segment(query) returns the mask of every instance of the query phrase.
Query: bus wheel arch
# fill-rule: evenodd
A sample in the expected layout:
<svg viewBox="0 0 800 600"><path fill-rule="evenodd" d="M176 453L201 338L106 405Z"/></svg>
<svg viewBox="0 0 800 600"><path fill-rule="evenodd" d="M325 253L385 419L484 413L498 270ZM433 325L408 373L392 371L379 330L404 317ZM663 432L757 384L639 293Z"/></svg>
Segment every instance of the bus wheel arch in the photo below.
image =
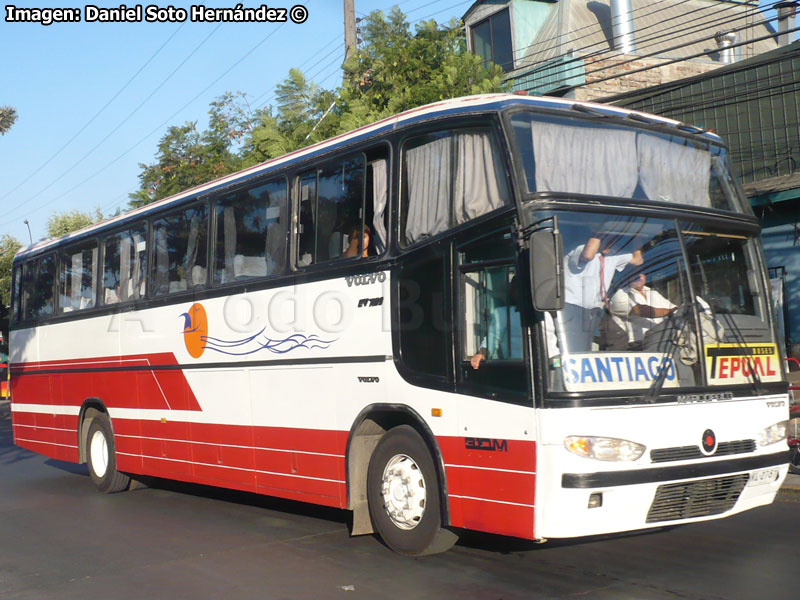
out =
<svg viewBox="0 0 800 600"><path fill-rule="evenodd" d="M93 420L100 414L104 414L108 415L108 411L104 403L98 398L87 398L81 407L78 420L78 429L77 433L78 437L79 459L79 463L83 464L87 462L87 444L89 429Z"/></svg>
<svg viewBox="0 0 800 600"><path fill-rule="evenodd" d="M79 437L81 462L86 462L89 468L89 474L95 486L104 493L115 493L129 489L131 481L129 476L118 471L116 467L116 455L114 434L110 418L103 402L97 399L86 400L80 412L79 425Z"/></svg>
<svg viewBox="0 0 800 600"><path fill-rule="evenodd" d="M365 408L356 419L348 437L347 456L348 508L353 511L353 535L374 533L375 519L370 515L368 485L370 464L377 449L388 437L396 437L398 433L407 440L416 439L418 462L429 462L428 467L429 490L435 490L437 500L432 503L437 509L437 525L442 527L436 538L436 542L421 550L399 547L380 532L385 542L396 550L408 554L424 554L445 551L457 540L456 534L442 528L449 523L447 488L443 459L434 435L416 411L405 405L372 405Z"/></svg>

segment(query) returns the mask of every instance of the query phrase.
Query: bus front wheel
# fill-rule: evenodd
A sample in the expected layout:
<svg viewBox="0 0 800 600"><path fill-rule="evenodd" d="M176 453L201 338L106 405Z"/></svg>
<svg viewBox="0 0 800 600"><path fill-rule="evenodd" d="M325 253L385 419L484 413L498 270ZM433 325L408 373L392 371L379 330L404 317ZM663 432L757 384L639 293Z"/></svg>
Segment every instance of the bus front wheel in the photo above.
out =
<svg viewBox="0 0 800 600"><path fill-rule="evenodd" d="M400 553L414 556L442 552L450 548L457 539L455 533L441 527L440 492L438 479L432 457L424 441L417 431L406 424L390 429L379 441L370 460L367 477L367 492L370 515L376 532L389 547Z"/></svg>
<svg viewBox="0 0 800 600"><path fill-rule="evenodd" d="M90 477L97 488L104 493L113 493L126 490L130 484L130 477L116 470L116 457L114 439L109 418L106 414L100 413L92 419L87 438L87 459Z"/></svg>

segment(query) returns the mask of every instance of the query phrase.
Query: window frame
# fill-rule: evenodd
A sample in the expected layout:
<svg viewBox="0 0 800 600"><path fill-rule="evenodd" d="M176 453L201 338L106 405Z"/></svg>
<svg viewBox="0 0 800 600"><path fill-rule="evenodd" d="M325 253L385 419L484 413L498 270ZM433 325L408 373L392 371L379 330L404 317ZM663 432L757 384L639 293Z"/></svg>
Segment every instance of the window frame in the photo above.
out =
<svg viewBox="0 0 800 600"><path fill-rule="evenodd" d="M206 289L217 289L237 285L245 285L252 282L274 279L285 275L289 272L287 265L290 252L290 244L289 235L292 229L293 217L293 203L291 179L285 171L280 173L250 181L243 185L217 191L205 199L209 205L209 235L207 247L208 253L208 279ZM286 222L282 227L282 232L284 239L282 260L278 265L278 270L265 276L254 276L243 279L224 282L217 282L215 276L218 241L217 237L219 221L217 217L217 209L220 205L224 206L224 198L233 194L246 192L282 180L285 184L285 200Z"/></svg>
<svg viewBox="0 0 800 600"><path fill-rule="evenodd" d="M290 270L294 272L312 270L345 264L356 264L368 260L375 260L376 256L365 257L361 256L346 257L340 256L322 261L313 261L306 265L300 264L300 238L302 190L301 180L313 173L316 175L315 196L315 202L318 202L320 173L326 169L355 158L362 160L362 182L360 212L360 220L362 231L366 221L367 173L369 161L365 147L357 149L303 165L294 170L291 176L292 183L291 198L290 240L288 245ZM392 210L389 202L391 195L391 173L389 169L387 183L387 206L385 210ZM387 153L387 163L391 162L391 153ZM315 223L315 253L316 251L316 232L317 228ZM387 231L387 238L391 235ZM387 242L387 251L390 246Z"/></svg>
<svg viewBox="0 0 800 600"><path fill-rule="evenodd" d="M56 308L54 312L54 316L65 316L73 313L80 314L84 314L99 307L99 284L100 280L99 267L102 256L102 238L99 236L91 236L77 241L74 243L55 249L57 261L56 286ZM64 307L60 305L61 295L61 271L64 264L63 258L69 254L71 257L78 249L82 252L88 248L93 243L97 251L97 258L93 265L94 269L93 275L97 284L93 292L93 302L92 306L64 311Z"/></svg>
<svg viewBox="0 0 800 600"><path fill-rule="evenodd" d="M57 296L59 265L60 267L58 256L56 252L48 252L36 257L37 266L36 277L36 289L38 295L38 283L41 278L41 268L43 261L49 258L53 260L53 279L50 286L50 298L52 302L52 310L50 314L37 314L32 318L37 321L47 319L57 314Z"/></svg>
<svg viewBox="0 0 800 600"><path fill-rule="evenodd" d="M457 235L460 231L471 228L485 220L489 220L506 211L516 210L518 193L516 172L512 165L509 146L499 114L491 113L472 119L445 120L420 128L409 129L397 142L397 182L395 200L392 207L392 242L395 254L403 254L429 243L433 243L450 235ZM507 203L498 208L462 223L453 225L447 229L429 237L410 244L405 242L405 220L404 211L407 204L407 179L405 175L405 158L408 144L418 138L438 133L448 131L454 134L471 131L484 131L488 132L497 155L498 170L504 181L508 196ZM453 196L451 188L450 209L451 223L453 212Z"/></svg>
<svg viewBox="0 0 800 600"><path fill-rule="evenodd" d="M146 292L145 298L159 300L209 290L210 286L209 269L210 251L211 206L208 196L202 196L189 202L183 203L164 211L154 214L147 219L148 243L148 256ZM160 294L156 294L155 280L156 276L156 254L155 229L157 221L169 218L174 215L205 206L206 216L205 222L206 226L205 259L206 265L206 283L182 290ZM129 223L126 228L131 228ZM200 255L198 248L198 256Z"/></svg>
<svg viewBox="0 0 800 600"><path fill-rule="evenodd" d="M101 250L98 263L98 268L102 268L102 272L98 274L98 281L100 281L100 287L105 291L105 278L106 244L111 240L123 233L131 231L138 228L143 228L146 246L145 255L145 272L143 276L145 284L145 293L137 299L120 300L115 303L106 303L103 290L99 292L102 302L98 304L98 308L103 309L109 309L119 305L126 305L135 304L143 301L150 297L150 287L149 276L151 256L151 218L142 218L129 221L104 233L100 238L100 242Z"/></svg>
<svg viewBox="0 0 800 600"><path fill-rule="evenodd" d="M497 65L506 73L514 71L516 67L515 44L513 22L509 5L505 6L469 26L470 51L481 58L486 68L491 64ZM507 67L503 64L495 62L496 53L495 49L493 21L504 13L507 16L509 29L510 65ZM489 46L491 51L491 57L485 57L476 51L475 36L474 30L487 23L490 36Z"/></svg>
<svg viewBox="0 0 800 600"><path fill-rule="evenodd" d="M529 342L530 337L526 306L528 302L526 289L527 281L520 257L520 252L515 243L513 218L506 217L494 222L493 226L479 229L469 235L461 236L454 240L453 257L454 262L452 292L454 314L453 323L453 350L455 361L455 385L458 392L522 406L533 406L534 382L531 370L535 357ZM466 376L470 374L469 356L462 357L468 347L469 333L466 329L466 279L470 273L486 272L497 268L509 270L513 269L517 278L518 309L520 318L520 327L522 356L517 358L491 359L483 360L476 374L485 378L487 371L506 375L510 369L515 369L525 378L524 389L517 390L499 387L488 382ZM488 258L472 262L464 262L464 255L469 248L499 238L502 243L507 237L510 254L504 257Z"/></svg>

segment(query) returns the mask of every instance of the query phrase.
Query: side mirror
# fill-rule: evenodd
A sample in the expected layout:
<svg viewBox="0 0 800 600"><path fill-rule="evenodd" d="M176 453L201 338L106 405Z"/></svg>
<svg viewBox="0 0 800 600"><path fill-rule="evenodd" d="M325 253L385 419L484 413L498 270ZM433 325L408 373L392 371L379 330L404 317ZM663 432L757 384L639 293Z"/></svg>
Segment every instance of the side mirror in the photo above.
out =
<svg viewBox="0 0 800 600"><path fill-rule="evenodd" d="M532 234L530 240L529 263L531 287L534 308L541 311L561 310L564 306L563 241L561 235L558 231L546 230L539 230Z"/></svg>

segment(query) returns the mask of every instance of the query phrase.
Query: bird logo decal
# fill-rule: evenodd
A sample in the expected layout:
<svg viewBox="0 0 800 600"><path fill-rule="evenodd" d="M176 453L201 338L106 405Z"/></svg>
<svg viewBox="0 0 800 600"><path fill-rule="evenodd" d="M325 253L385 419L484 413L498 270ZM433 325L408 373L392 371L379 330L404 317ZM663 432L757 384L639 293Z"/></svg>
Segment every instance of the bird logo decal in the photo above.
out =
<svg viewBox="0 0 800 600"><path fill-rule="evenodd" d="M187 350L193 358L199 358L206 350L229 356L245 356L263 352L279 355L286 354L296 350L327 350L337 339L324 339L316 334L305 334L296 332L284 338L271 338L266 333L266 326L256 333L240 339L223 339L212 337L208 335L209 328L207 315L203 306L199 303L194 303L188 311L179 315L184 319L183 332L184 342Z"/></svg>
<svg viewBox="0 0 800 600"><path fill-rule="evenodd" d="M186 349L193 358L199 358L203 353L206 347L208 334L208 322L206 312L203 305L196 303L191 306L187 312L180 315L184 320L183 336Z"/></svg>

